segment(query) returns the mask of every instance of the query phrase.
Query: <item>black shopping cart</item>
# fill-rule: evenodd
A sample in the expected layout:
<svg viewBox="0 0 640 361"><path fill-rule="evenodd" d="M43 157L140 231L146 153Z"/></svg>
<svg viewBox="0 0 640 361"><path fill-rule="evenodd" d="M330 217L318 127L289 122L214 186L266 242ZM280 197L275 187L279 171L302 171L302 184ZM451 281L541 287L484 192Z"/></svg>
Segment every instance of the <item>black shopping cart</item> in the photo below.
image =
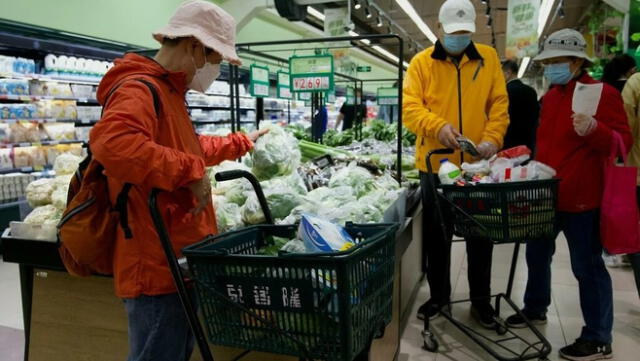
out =
<svg viewBox="0 0 640 361"><path fill-rule="evenodd" d="M445 238L448 233L440 203L442 200L453 209L453 232L456 236L491 241L496 244L515 243L506 291L489 297L495 300L495 331L498 338L492 338L455 319L451 311L453 304L470 302L472 299L456 300L438 310L445 318L497 360L504 361L527 360L537 359L546 360L551 350L551 346L544 336L536 329L511 299L514 278L520 246L522 242L531 242L556 236L555 227L558 179L495 184L482 184L471 186L441 185L437 188L433 182L430 190L433 194L440 224ZM524 318L528 329L533 335L534 341L528 340L518 333L511 330L500 316L503 300L513 311ZM430 352L437 352L439 343L429 324L429 317L425 317L422 334L424 343L423 347ZM431 163L431 157L436 154L450 154L454 152L449 149L440 149L429 152L426 163L429 173L433 173ZM512 341L519 342L520 349L511 349L505 345Z"/></svg>
<svg viewBox="0 0 640 361"><path fill-rule="evenodd" d="M208 237L198 243L183 249L188 265L189 278L193 280L202 318L206 327L208 340L188 294L183 272L174 252L156 200L158 192L153 191L149 201L150 210L183 305L204 361L214 361L207 340L214 345L228 346L247 350L233 359L238 360L252 351L259 351L290 355L306 360L348 361L367 360L373 338L380 336L391 319L392 309L396 224L347 225L346 230L357 242L350 250L332 253L298 254L280 252L278 256L259 255L257 251L273 242L274 237L294 238L298 228L294 225L274 225L266 200L259 183L252 174L244 171L229 171L216 174L217 182L244 177L251 182L256 193L267 223Z"/></svg>

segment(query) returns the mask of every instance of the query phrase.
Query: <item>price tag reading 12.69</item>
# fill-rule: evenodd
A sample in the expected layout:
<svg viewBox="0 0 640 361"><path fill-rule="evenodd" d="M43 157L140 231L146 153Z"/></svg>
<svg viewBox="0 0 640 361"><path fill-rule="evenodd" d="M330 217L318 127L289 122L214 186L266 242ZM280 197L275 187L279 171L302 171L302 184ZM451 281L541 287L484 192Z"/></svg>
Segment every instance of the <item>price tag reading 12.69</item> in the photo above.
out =
<svg viewBox="0 0 640 361"><path fill-rule="evenodd" d="M314 90L327 89L330 85L330 81L328 76L312 76L308 77L294 78L293 83L294 90Z"/></svg>

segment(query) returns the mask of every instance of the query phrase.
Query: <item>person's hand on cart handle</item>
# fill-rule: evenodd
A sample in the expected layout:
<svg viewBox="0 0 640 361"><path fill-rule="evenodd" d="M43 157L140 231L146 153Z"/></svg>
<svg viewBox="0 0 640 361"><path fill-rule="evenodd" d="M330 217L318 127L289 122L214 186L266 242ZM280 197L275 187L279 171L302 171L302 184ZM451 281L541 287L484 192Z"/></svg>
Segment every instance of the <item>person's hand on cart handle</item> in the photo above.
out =
<svg viewBox="0 0 640 361"><path fill-rule="evenodd" d="M451 149L459 149L459 144L456 138L462 135L450 124L446 124L446 125L442 127L438 134L438 141L444 146Z"/></svg>
<svg viewBox="0 0 640 361"><path fill-rule="evenodd" d="M268 133L269 131L269 129L262 129L251 132L247 135L252 142L256 142L260 137Z"/></svg>
<svg viewBox="0 0 640 361"><path fill-rule="evenodd" d="M191 213L196 215L203 211L208 205L212 200L211 183L209 177L206 173L205 176L201 179L188 185L189 190L190 189L197 201L196 207L190 210Z"/></svg>
<svg viewBox="0 0 640 361"><path fill-rule="evenodd" d="M488 159L492 157L497 153L498 149L496 145L492 143L487 141L483 141L478 145L477 150L480 155L481 159Z"/></svg>

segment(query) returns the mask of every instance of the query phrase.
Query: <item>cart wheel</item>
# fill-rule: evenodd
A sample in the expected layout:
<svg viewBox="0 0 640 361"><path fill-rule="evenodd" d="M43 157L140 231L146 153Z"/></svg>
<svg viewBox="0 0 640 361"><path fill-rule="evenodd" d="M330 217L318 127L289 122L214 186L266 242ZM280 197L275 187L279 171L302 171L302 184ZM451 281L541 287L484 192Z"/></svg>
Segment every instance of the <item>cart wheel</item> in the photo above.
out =
<svg viewBox="0 0 640 361"><path fill-rule="evenodd" d="M498 335L504 335L506 334L508 330L508 326L506 325L505 321L499 318L496 318L496 325L495 330Z"/></svg>
<svg viewBox="0 0 640 361"><path fill-rule="evenodd" d="M439 345L439 344L434 334L428 331L424 331L422 332L423 340L423 348L428 351L431 352L437 352Z"/></svg>

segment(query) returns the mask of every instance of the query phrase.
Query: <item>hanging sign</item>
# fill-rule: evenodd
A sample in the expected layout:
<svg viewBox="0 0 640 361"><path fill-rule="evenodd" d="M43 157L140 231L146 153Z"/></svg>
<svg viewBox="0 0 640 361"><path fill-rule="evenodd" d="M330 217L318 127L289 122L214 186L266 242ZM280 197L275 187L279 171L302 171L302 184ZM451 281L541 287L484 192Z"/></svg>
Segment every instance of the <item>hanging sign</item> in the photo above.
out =
<svg viewBox="0 0 640 361"><path fill-rule="evenodd" d="M371 72L371 66L357 66L356 71L359 72Z"/></svg>
<svg viewBox="0 0 640 361"><path fill-rule="evenodd" d="M267 67L263 66L255 65L250 65L250 94L255 97L269 97L269 71Z"/></svg>
<svg viewBox="0 0 640 361"><path fill-rule="evenodd" d="M527 57L536 55L538 51L538 17L540 4L540 0L509 0L508 3L506 45L505 53L506 57L510 59Z"/></svg>
<svg viewBox="0 0 640 361"><path fill-rule="evenodd" d="M290 86L292 92L319 92L329 91L334 89L334 77L333 56L329 55L317 55L315 56L292 56L289 60Z"/></svg>
<svg viewBox="0 0 640 361"><path fill-rule="evenodd" d="M290 88L290 77L288 72L278 71L277 74L278 83L277 84L277 97L283 99L293 99L292 94Z"/></svg>
<svg viewBox="0 0 640 361"><path fill-rule="evenodd" d="M310 92L298 92L298 100L310 101L312 97L312 93Z"/></svg>
<svg viewBox="0 0 640 361"><path fill-rule="evenodd" d="M346 97L345 104L350 105L356 104L355 103L355 89L352 87L347 87L346 90Z"/></svg>
<svg viewBox="0 0 640 361"><path fill-rule="evenodd" d="M398 88L377 88L377 105L399 105Z"/></svg>

